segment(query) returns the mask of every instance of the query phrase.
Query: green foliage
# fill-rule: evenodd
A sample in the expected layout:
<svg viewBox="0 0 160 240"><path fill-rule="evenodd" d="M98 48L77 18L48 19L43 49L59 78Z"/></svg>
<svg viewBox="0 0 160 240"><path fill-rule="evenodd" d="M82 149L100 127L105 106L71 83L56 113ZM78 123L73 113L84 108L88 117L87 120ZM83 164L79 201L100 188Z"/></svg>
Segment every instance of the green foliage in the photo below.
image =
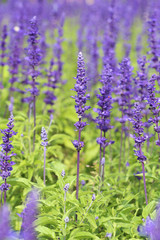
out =
<svg viewBox="0 0 160 240"><path fill-rule="evenodd" d="M148 206L145 206L145 202L143 184L142 180L139 181L134 175L137 171L141 171L141 165L137 162L133 151L134 141L130 137L130 142L126 142L126 150L122 165L122 172L118 173L118 168L120 152L120 124L114 120L114 116L118 117L116 102L112 111L112 120L114 124L114 128L111 132L111 139L115 141L115 145L109 146L106 150L105 181L102 185L98 176L99 160L99 147L96 142L96 138L99 137L99 132L94 123L90 123L82 133L82 138L85 143L84 149L81 153L80 174L80 180L86 180L86 186L80 186L79 195L79 201L75 198L76 175L76 164L77 154L73 146L71 141L77 138L74 125L77 120L74 108L74 100L69 97L73 94L70 90L74 85L73 77L76 76L76 54L77 50L75 46L76 37L75 32L76 32L75 25L68 28L71 23L68 20L64 28L66 39L72 38L72 42L65 41L63 44L65 54L63 55L64 67L64 72L63 79L69 81L64 85L60 86L56 91L57 99L54 109L54 119L49 129L50 120L47 114L47 110L43 102L43 94L37 97L37 116L36 139L35 149L33 152L33 116L29 119L27 114L28 110L28 106L24 104L22 109L19 97L16 98L14 113L15 117L15 129L18 133L13 139L14 152L18 155L12 159L17 162L8 181L11 186L7 196L7 200L11 207L12 213L12 225L15 230L20 230L21 220L16 214L21 212L24 207L24 202L28 193L32 187L37 187L42 194L38 202L39 208L39 214L35 223L37 233L39 240L64 239L68 240L81 239L104 239L107 232L112 234L112 240L141 239L137 231L137 227L143 223L142 218L146 218L149 215L154 216L154 211L159 195L160 190L159 179L160 172L159 157L157 146L150 144L149 152L144 145L144 153L148 158L146 166L146 175L147 189L149 200ZM43 149L41 142L40 133L43 125L48 132L48 140L46 170L46 187L43 182ZM5 112L6 104L9 105L7 89L3 88L1 95L1 103L4 107L1 112L0 121L2 130L6 127L7 119L3 117ZM66 183L70 184L69 190L66 196L66 203L64 200L64 192L63 188ZM135 53L132 49L133 66L137 66L134 59ZM92 108L96 106L96 99L92 98ZM66 177L62 178L61 173L64 168L66 172ZM96 194L96 199L91 205L93 192ZM9 75L5 80L6 87L9 86L8 82ZM123 44L121 40L117 44L117 49ZM121 51L117 50L118 58L121 58ZM45 80L40 78L40 86L42 86ZM69 222L65 224L65 217L69 217ZM126 161L129 161L130 166L126 167ZM72 65L70 63L67 59L71 59ZM113 138L112 135L117 128ZM132 40L135 41L134 35Z"/></svg>

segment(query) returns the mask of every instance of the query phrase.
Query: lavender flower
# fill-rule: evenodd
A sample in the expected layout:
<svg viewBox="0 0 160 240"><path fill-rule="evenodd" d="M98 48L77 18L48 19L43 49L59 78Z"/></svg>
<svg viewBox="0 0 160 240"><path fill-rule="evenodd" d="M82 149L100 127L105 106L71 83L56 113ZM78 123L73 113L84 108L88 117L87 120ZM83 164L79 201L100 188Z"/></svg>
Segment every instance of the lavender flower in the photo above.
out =
<svg viewBox="0 0 160 240"><path fill-rule="evenodd" d="M96 197L94 193L92 196L92 201L95 201Z"/></svg>
<svg viewBox="0 0 160 240"><path fill-rule="evenodd" d="M5 204L2 208L1 206L0 213L0 239L3 240L8 239L6 238L10 237L11 230L10 227L10 213L8 208Z"/></svg>
<svg viewBox="0 0 160 240"><path fill-rule="evenodd" d="M89 98L89 94L85 95L86 94L87 84L87 80L85 74L85 65L82 53L80 52L78 55L78 61L77 65L78 65L77 73L76 82L75 86L73 90L78 94L71 98L74 98L76 103L75 107L76 111L76 112L78 115L79 120L75 125L79 133L78 140L79 141L75 140L73 142L74 147L77 149L77 173L76 192L76 197L78 200L79 184L79 173L80 155L80 149L84 147L84 143L81 140L81 133L82 129L86 126L86 122L82 122L82 118L84 115L85 111L89 109L91 107L89 106L85 106L86 102Z"/></svg>
<svg viewBox="0 0 160 240"><path fill-rule="evenodd" d="M137 135L134 135L136 151L135 149L135 155L136 155L138 160L142 163L142 170L143 174L144 188L145 194L146 204L148 204L147 196L146 185L145 174L144 165L144 161L146 161L146 157L143 155L142 150L142 146L143 142L147 139L143 136L144 129L143 126L143 122L141 120L142 118L141 109L138 103L135 103L135 107L133 111L133 119L132 117L131 121L133 125L133 128L136 134Z"/></svg>
<svg viewBox="0 0 160 240"><path fill-rule="evenodd" d="M13 121L14 123L13 114L11 113L8 124L7 125L8 128L3 130L1 130L1 132L4 136L2 137L3 143L2 145L1 143L2 150L0 154L0 165L1 171L0 175L5 182L0 186L1 193L2 192L4 192L4 204L6 201L6 191L9 190L10 185L8 184L7 183L7 178L11 175L12 167L15 164L12 160L11 162L11 157L17 155L14 153L10 151L13 149L12 142L11 140L12 136L16 135L17 133L12 130L14 126Z"/></svg>
<svg viewBox="0 0 160 240"><path fill-rule="evenodd" d="M29 45L27 50L28 50L27 56L28 54L28 62L31 69L32 84L31 82L31 84L32 88L27 90L31 93L32 98L28 99L33 101L34 122L34 128L36 127L36 96L40 95L39 94L39 91L36 86L38 84L36 81L37 76L38 78L39 73L36 69L36 67L40 64L41 58L41 52L38 46L39 41L38 38L39 34L38 29L37 19L35 15L30 21L30 25L28 31L28 41ZM34 129L33 144L33 148L34 148L35 138L36 131Z"/></svg>
<svg viewBox="0 0 160 240"><path fill-rule="evenodd" d="M151 15L149 20L148 23L148 39L150 50L149 54L152 54L151 63L150 67L156 69L158 72L159 68L159 60L158 62L159 54L159 48L156 34L157 32L157 21L156 16L157 18L155 11L154 14Z"/></svg>
<svg viewBox="0 0 160 240"><path fill-rule="evenodd" d="M156 217L153 221L150 217L150 216L147 217L145 223L145 227L144 225L141 229L141 227L138 228L138 230L141 236L142 235L148 237L152 240L160 240L160 209L158 205L158 207Z"/></svg>
<svg viewBox="0 0 160 240"><path fill-rule="evenodd" d="M64 179L65 174L65 170L62 170L61 175Z"/></svg>
<svg viewBox="0 0 160 240"><path fill-rule="evenodd" d="M157 78L157 76L156 75L152 75L151 79L149 81L147 91L148 89L148 93L147 100L150 107L149 108L151 111L154 117L155 118L150 118L149 121L150 123L154 123L155 125L154 130L158 135L158 140L156 141L156 145L160 146L160 132L159 119L159 115L160 109L159 100L155 95L155 89L156 91L155 85L155 81Z"/></svg>
<svg viewBox="0 0 160 240"><path fill-rule="evenodd" d="M44 101L46 105L49 105L53 106L54 104L55 99L56 101L56 97L53 91L53 90L58 87L57 86L58 80L57 73L53 68L55 64L53 59L51 59L49 69L48 68L47 73L48 83L46 83L43 85L48 87L48 90L46 91L44 91L45 97ZM53 109L49 109L48 111L49 113L53 113Z"/></svg>
<svg viewBox="0 0 160 240"><path fill-rule="evenodd" d="M36 190L32 190L29 194L27 203L25 208L21 214L18 216L22 217L22 221L21 232L20 237L21 237L25 240L31 239L29 240L35 240L37 239L34 226L34 222L38 213L37 208L38 192Z"/></svg>
<svg viewBox="0 0 160 240"><path fill-rule="evenodd" d="M106 233L106 236L104 237L108 238L106 237L111 238L112 237L112 233Z"/></svg>
<svg viewBox="0 0 160 240"><path fill-rule="evenodd" d="M3 27L2 33L2 37L0 38L2 38L0 42L0 46L1 52L0 56L1 60L0 58L1 71L1 75L0 88L3 88L3 84L2 83L3 79L3 75L4 67L6 63L5 61L6 55L6 44L7 34L8 36L7 31L7 27L5 24Z"/></svg>
<svg viewBox="0 0 160 240"><path fill-rule="evenodd" d="M131 104L133 90L132 87L132 71L133 69L128 58L124 58L120 64L119 72L120 78L117 90L117 94L119 94L120 95L118 100L119 108L122 113L122 117L120 119L116 119L122 124L121 127L121 142L120 149L119 168L119 172L120 172L122 156L123 137L123 134L127 132L127 128L125 125L125 123L131 115L132 102ZM124 153L125 155L125 151L124 149ZM125 161L125 157L124 155L124 159Z"/></svg>
<svg viewBox="0 0 160 240"><path fill-rule="evenodd" d="M44 184L45 186L46 179L45 175L46 163L46 148L48 144L47 140L48 138L47 139L47 134L45 129L43 126L41 132L41 137L42 141L41 144L44 148L44 171L43 176Z"/></svg>
<svg viewBox="0 0 160 240"><path fill-rule="evenodd" d="M62 53L63 53L62 49L63 35L63 27L65 18L64 15L62 15L60 20L60 24L58 28L58 35L56 44L54 46L54 55L56 56L57 60L57 81L61 82L62 72L63 63L61 59Z"/></svg>
<svg viewBox="0 0 160 240"><path fill-rule="evenodd" d="M105 148L110 144L115 143L111 141L107 141L107 139L105 136L106 132L112 128L112 127L110 124L110 112L112 108L112 98L111 93L112 89L112 71L109 65L105 65L104 68L103 74L102 74L100 82L103 84L102 88L99 89L100 92L101 93L96 95L99 100L97 104L100 107L96 109L93 110L98 113L98 117L96 118L97 128L101 129L100 130L100 136L101 137L97 138L97 143L100 144L100 157L99 170L99 174L102 178L103 181L104 179L104 164L103 167L103 171L101 175L101 170L102 150L103 147L103 157L105 160ZM101 135L103 134L104 136Z"/></svg>
<svg viewBox="0 0 160 240"><path fill-rule="evenodd" d="M64 188L64 191L67 192L68 192L69 188L69 183L67 183Z"/></svg>
<svg viewBox="0 0 160 240"><path fill-rule="evenodd" d="M11 36L10 49L9 59L8 60L9 72L11 76L9 80L10 84L11 82L10 93L10 97L14 94L11 92L17 91L19 90L14 87L14 83L18 81L19 66L21 62L20 57L20 50L19 46L20 36L20 32L19 32L12 30Z"/></svg>
<svg viewBox="0 0 160 240"><path fill-rule="evenodd" d="M69 221L69 217L66 217L64 221L66 222L64 223L68 223Z"/></svg>
<svg viewBox="0 0 160 240"><path fill-rule="evenodd" d="M44 127L42 127L41 134L41 138L42 140L41 145L45 147L47 147L48 143L47 140L48 140L46 131Z"/></svg>
<svg viewBox="0 0 160 240"><path fill-rule="evenodd" d="M81 183L82 186L85 186L86 183L85 180L82 180Z"/></svg>

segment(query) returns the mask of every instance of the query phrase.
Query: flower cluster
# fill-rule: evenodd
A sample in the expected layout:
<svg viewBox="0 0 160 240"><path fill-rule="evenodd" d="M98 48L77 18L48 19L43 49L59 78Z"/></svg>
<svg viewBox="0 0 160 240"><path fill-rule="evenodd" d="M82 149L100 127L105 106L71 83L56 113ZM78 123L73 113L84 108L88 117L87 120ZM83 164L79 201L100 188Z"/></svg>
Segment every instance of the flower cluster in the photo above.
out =
<svg viewBox="0 0 160 240"><path fill-rule="evenodd" d="M138 93L140 94L137 94L139 98L140 99L136 99L139 100L141 102L145 100L146 99L146 95L147 79L146 64L147 63L146 56L141 57L143 58L139 58L137 62L139 66L139 71L137 73L136 84L138 89Z"/></svg>
<svg viewBox="0 0 160 240"><path fill-rule="evenodd" d="M132 88L132 75L133 67L132 67L129 59L128 58L124 58L120 64L119 73L120 77L118 89L117 88L118 92L117 92L120 96L118 100L119 106L120 106L120 110L122 113L123 118L127 120L127 117L124 116L130 116L131 114L130 110L132 106L131 100L132 98L133 89Z"/></svg>
<svg viewBox="0 0 160 240"><path fill-rule="evenodd" d="M41 52L38 46L39 41L38 36L39 38L39 33L38 29L37 18L35 15L30 21L30 23L28 31L28 41L29 45L27 49L27 60L30 67L31 68L30 73L32 80L33 81L29 82L32 87L31 89L27 89L27 91L31 93L31 97L28 97L21 100L24 102L30 103L34 98L35 97L39 95L39 91L37 87L35 86L39 84L40 83L36 82L36 78L38 77L40 73L35 68L40 64L41 58Z"/></svg>
<svg viewBox="0 0 160 240"><path fill-rule="evenodd" d="M25 208L21 214L17 214L22 218L22 222L21 231L20 237L24 237L22 238L25 239L36 240L37 239L34 225L34 221L36 220L37 213L38 215L37 205L38 195L39 197L37 190L32 190L29 194L27 203Z"/></svg>
<svg viewBox="0 0 160 240"><path fill-rule="evenodd" d="M138 102L136 102L134 106L134 109L132 113L133 118L131 119L130 119L133 125L133 128L136 134L135 136L134 134L135 144L135 145L137 149L137 151L135 151L135 155L139 158L137 158L140 162L144 162L146 159L146 158L143 154L141 148L141 147L143 143L146 139L146 137L142 136L142 135L144 131L143 125L144 127L144 125L142 121L141 122L142 118L141 109Z"/></svg>
<svg viewBox="0 0 160 240"><path fill-rule="evenodd" d="M13 125L14 120L13 118L13 114L11 113L8 124L7 125L8 128L3 130L1 130L1 132L4 136L2 137L3 143L2 145L1 143L2 150L0 154L0 167L1 171L0 175L5 182L0 187L0 189L1 191L6 193L7 190L9 190L10 185L6 183L7 178L11 175L12 167L15 163L12 161L11 162L11 157L16 155L15 153L11 152L11 151L13 147L11 143L13 142L11 140L12 136L13 136L17 134L17 133L13 131L14 123ZM5 199L4 200L5 202Z"/></svg>
<svg viewBox="0 0 160 240"><path fill-rule="evenodd" d="M44 127L42 127L41 134L41 138L42 140L41 145L45 147L48 145L48 141L46 140L48 140L46 131Z"/></svg>
<svg viewBox="0 0 160 240"><path fill-rule="evenodd" d="M1 36L2 39L0 43L1 53L0 57L1 57L0 65L3 67L4 65L5 67L5 61L4 60L6 56L6 44L7 34L8 36L7 31L7 27L8 26L4 25L2 31L2 38Z"/></svg>
<svg viewBox="0 0 160 240"><path fill-rule="evenodd" d="M158 43L156 34L158 26L157 25L156 13L153 14L155 15L150 16L150 18L148 22L148 38L150 50L150 52L148 53L152 54L151 63L150 67L152 68L156 68L154 69L159 70L159 59L158 61L159 55L159 43Z"/></svg>
<svg viewBox="0 0 160 240"><path fill-rule="evenodd" d="M148 93L147 100L149 105L149 109L150 109L154 116L154 118L150 118L149 121L150 123L154 123L155 124L154 131L155 129L155 133L156 131L158 135L158 140L156 142L157 145L160 146L160 132L159 119L159 115L160 109L159 100L155 95L155 89L156 91L155 84L155 80L157 80L157 76L154 74L149 81L147 91L148 89Z"/></svg>
<svg viewBox="0 0 160 240"><path fill-rule="evenodd" d="M49 88L48 89L47 91L44 91L45 96L44 101L46 105L52 105L50 106L54 105L54 101L56 100L56 97L53 91L56 87L57 88L58 77L57 76L56 77L57 73L58 72L53 70L54 64L55 64L53 59L51 59L49 69L47 70L47 74L48 82L43 85ZM48 112L51 113L53 112L53 109L49 109Z"/></svg>
<svg viewBox="0 0 160 240"><path fill-rule="evenodd" d="M77 72L76 83L73 90L78 94L74 96L71 97L75 99L76 106L75 104L76 114L77 112L79 120L76 124L75 122L75 127L80 131L87 125L86 122L82 122L82 117L83 117L86 110L90 109L90 106L85 106L86 102L89 98L89 94L85 95L86 94L87 84L87 79L85 75L85 65L82 53L80 52L78 55L78 67ZM74 143L73 144L78 151L84 146L84 143L76 140L72 142Z"/></svg>

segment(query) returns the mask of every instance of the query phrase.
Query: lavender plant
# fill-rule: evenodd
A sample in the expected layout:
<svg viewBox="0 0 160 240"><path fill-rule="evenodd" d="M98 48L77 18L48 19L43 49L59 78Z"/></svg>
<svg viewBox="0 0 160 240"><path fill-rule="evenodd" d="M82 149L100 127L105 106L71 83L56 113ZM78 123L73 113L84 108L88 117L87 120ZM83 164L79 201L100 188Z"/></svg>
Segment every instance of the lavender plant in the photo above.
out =
<svg viewBox="0 0 160 240"><path fill-rule="evenodd" d="M13 125L14 120L13 118L13 114L11 113L8 124L7 125L8 128L3 130L1 130L1 132L4 136L2 137L3 143L2 145L1 143L2 150L0 154L0 167L1 171L0 175L4 181L4 182L0 187L1 192L4 194L4 205L6 202L6 192L9 190L10 184L7 183L7 178L11 175L11 171L13 170L12 166L16 163L12 161L11 162L11 157L15 156L16 154L13 152L11 152L13 148L11 139L12 137L13 136L17 134L14 130L13 132L14 123ZM2 203L2 199L1 198L1 201ZM2 195L0 196L2 197Z"/></svg>
<svg viewBox="0 0 160 240"><path fill-rule="evenodd" d="M149 108L152 113L154 117L151 117L149 120L150 123L154 123L155 125L154 130L158 135L158 140L156 141L156 145L160 146L160 134L159 117L159 110L160 112L159 105L159 100L156 96L155 94L156 90L155 85L155 81L157 80L157 76L155 74L153 75L152 76L150 80L149 79L147 90L148 90L147 99L149 106Z"/></svg>
<svg viewBox="0 0 160 240"><path fill-rule="evenodd" d="M146 157L143 154L142 149L142 145L146 139L143 135L144 131L144 127L143 129L144 123L143 125L142 118L141 109L138 102L136 102L134 106L133 115L132 119L130 119L133 125L133 128L136 134L134 135L136 151L135 149L135 155L137 156L137 160L139 160L141 162L142 166L143 177L144 187L145 196L146 204L148 204L147 194L146 185L145 175L144 162L146 161Z"/></svg>
<svg viewBox="0 0 160 240"><path fill-rule="evenodd" d="M117 93L118 94L120 95L118 99L119 108L120 112L121 110L122 116L120 119L116 119L121 123L121 142L120 149L119 168L119 172L121 168L122 153L123 141L124 143L124 155L125 153L125 144L124 140L123 135L127 130L126 124L125 124L128 119L131 115L132 101L131 103L133 90L132 87L132 72L133 68L132 67L129 59L128 58L124 58L120 64L119 73L120 76L119 85L117 89L118 90ZM124 161L125 159L125 154L124 156Z"/></svg>
<svg viewBox="0 0 160 240"><path fill-rule="evenodd" d="M85 73L85 65L83 56L81 52L78 54L77 73L76 82L75 86L73 90L78 94L73 97L73 96L71 97L75 99L76 106L75 104L75 109L79 119L78 122L75 123L75 127L77 128L78 132L78 140L75 140L72 142L77 151L77 172L76 191L76 197L78 200L79 184L79 174L80 156L80 150L84 147L84 143L85 142L81 141L81 132L83 129L87 124L87 123L82 121L82 119L86 110L90 109L90 106L85 106L86 102L89 98L89 94L85 95L86 94L87 84L87 79Z"/></svg>
<svg viewBox="0 0 160 240"><path fill-rule="evenodd" d="M37 239L35 230L34 221L35 221L38 214L37 202L39 197L38 191L34 189L29 193L27 203L25 208L21 214L18 215L22 218L22 221L20 237L24 239L24 240L28 240L28 239L32 240L36 240Z"/></svg>
<svg viewBox="0 0 160 240"><path fill-rule="evenodd" d="M4 67L6 64L6 55L7 57L6 51L7 47L6 49L6 42L8 34L7 31L7 25L4 25L3 27L1 39L0 44L1 53L0 57L1 57L0 63L1 67L1 75L0 88L3 88L3 82L2 84L3 80L3 75Z"/></svg>
<svg viewBox="0 0 160 240"><path fill-rule="evenodd" d="M106 136L106 132L112 128L112 127L110 124L110 112L112 108L112 98L111 94L112 88L112 71L110 66L109 65L105 65L107 66L104 66L104 70L100 81L102 84L102 88L99 89L100 93L101 94L97 94L97 98L99 99L98 104L99 108L94 110L98 113L98 116L96 120L97 126L100 130L100 136L101 137L97 138L97 143L100 144L100 151L99 170L99 177L100 175L103 181L104 179L104 174L105 154L105 149L109 144L113 144L115 142L107 140Z"/></svg>
<svg viewBox="0 0 160 240"><path fill-rule="evenodd" d="M35 86L39 84L36 80L39 75L39 71L35 69L38 65L39 66L41 59L41 52L38 45L39 41L38 39L39 35L38 25L36 16L35 16L30 20L30 24L28 30L28 41L29 45L27 51L28 60L31 71L30 74L32 78L31 86L32 88L27 90L31 93L31 97L32 96L29 100L33 101L33 108L34 122L34 126L33 145L33 150L34 148L36 132L35 128L36 126L36 96L40 95L39 94L39 91L37 87Z"/></svg>

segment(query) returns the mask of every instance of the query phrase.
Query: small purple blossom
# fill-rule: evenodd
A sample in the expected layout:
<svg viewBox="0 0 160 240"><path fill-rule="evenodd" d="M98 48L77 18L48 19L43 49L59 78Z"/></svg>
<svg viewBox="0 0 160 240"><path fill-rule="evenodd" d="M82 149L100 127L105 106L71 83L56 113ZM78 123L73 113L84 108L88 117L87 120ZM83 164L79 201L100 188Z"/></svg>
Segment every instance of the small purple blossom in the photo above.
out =
<svg viewBox="0 0 160 240"><path fill-rule="evenodd" d="M86 183L85 180L82 180L81 183L82 186L85 186Z"/></svg>
<svg viewBox="0 0 160 240"><path fill-rule="evenodd" d="M106 237L111 238L112 237L112 233L106 233L106 236L104 237L108 238Z"/></svg>
<svg viewBox="0 0 160 240"><path fill-rule="evenodd" d="M69 183L65 184L64 188L63 188L65 192L68 192L69 188Z"/></svg>
<svg viewBox="0 0 160 240"><path fill-rule="evenodd" d="M65 174L65 170L62 170L61 175L64 179Z"/></svg>
<svg viewBox="0 0 160 240"><path fill-rule="evenodd" d="M48 145L48 141L46 140L48 140L46 131L44 127L42 127L41 134L41 138L42 140L41 145L45 147Z"/></svg>
<svg viewBox="0 0 160 240"><path fill-rule="evenodd" d="M64 219L65 223L67 223L69 222L69 217L68 216Z"/></svg>
<svg viewBox="0 0 160 240"><path fill-rule="evenodd" d="M96 197L94 193L92 196L92 201L95 201Z"/></svg>

